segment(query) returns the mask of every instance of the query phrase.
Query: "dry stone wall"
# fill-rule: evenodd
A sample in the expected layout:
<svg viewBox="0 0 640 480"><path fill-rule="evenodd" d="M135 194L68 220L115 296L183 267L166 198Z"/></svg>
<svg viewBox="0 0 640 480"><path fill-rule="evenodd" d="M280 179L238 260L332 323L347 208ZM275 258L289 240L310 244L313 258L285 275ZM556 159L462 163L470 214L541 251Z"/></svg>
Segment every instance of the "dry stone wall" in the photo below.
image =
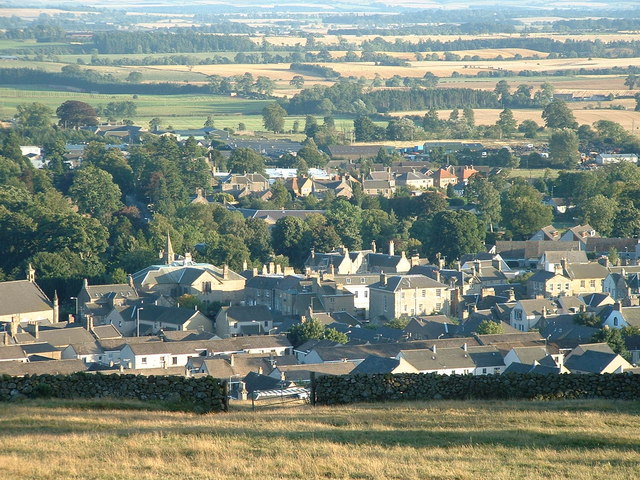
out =
<svg viewBox="0 0 640 480"><path fill-rule="evenodd" d="M403 400L464 399L567 399L594 398L632 400L640 400L640 375L626 374L587 375L569 374L558 375L518 374L491 375L485 376L421 374L376 374L366 375L360 374L348 376L323 376L316 379L312 391L316 403L326 405L362 402L377 402Z"/></svg>
<svg viewBox="0 0 640 480"><path fill-rule="evenodd" d="M212 377L189 378L173 376L107 375L79 373L70 375L47 375L16 377L0 375L0 401L14 401L26 398L58 398L62 399L91 398L130 399L161 402L181 408L203 412L221 411L226 409L226 399L224 386L222 382Z"/></svg>

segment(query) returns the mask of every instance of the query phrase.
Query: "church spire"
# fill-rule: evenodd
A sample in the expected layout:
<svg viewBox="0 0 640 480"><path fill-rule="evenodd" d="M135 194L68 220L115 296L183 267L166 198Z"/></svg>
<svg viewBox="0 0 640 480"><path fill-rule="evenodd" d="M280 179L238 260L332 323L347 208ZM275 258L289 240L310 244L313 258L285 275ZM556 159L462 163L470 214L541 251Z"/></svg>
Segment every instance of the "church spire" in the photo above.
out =
<svg viewBox="0 0 640 480"><path fill-rule="evenodd" d="M170 264L175 260L175 256L169 232L167 232L166 244L165 246L164 253L164 257L163 259L165 264L169 265Z"/></svg>
<svg viewBox="0 0 640 480"><path fill-rule="evenodd" d="M35 281L35 269L33 268L31 263L28 264L27 275L27 280L30 282L34 283Z"/></svg>

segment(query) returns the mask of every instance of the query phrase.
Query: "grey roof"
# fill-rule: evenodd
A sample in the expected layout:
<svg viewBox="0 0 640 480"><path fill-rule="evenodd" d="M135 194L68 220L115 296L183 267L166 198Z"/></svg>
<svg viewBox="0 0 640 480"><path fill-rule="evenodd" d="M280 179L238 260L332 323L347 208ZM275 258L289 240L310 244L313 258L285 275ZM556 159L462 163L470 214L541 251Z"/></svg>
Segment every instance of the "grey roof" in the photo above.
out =
<svg viewBox="0 0 640 480"><path fill-rule="evenodd" d="M536 374L545 375L556 374L560 374L560 368L543 365L534 365L521 363L517 362L512 362L504 371L502 375L512 373L527 374Z"/></svg>
<svg viewBox="0 0 640 480"><path fill-rule="evenodd" d="M37 341L49 343L57 347L66 346L72 344L92 343L95 339L84 327L68 327L66 328L58 329L54 328L50 329L40 329Z"/></svg>
<svg viewBox="0 0 640 480"><path fill-rule="evenodd" d="M444 289L448 288L446 285L423 275L399 275L388 277L385 286L378 282L370 286L371 289L377 289L395 292L396 291L404 289L410 289L417 288L421 289L434 288L439 288Z"/></svg>
<svg viewBox="0 0 640 480"><path fill-rule="evenodd" d="M532 365L536 362L541 362L539 361L547 356L547 351L546 347L542 346L530 346L528 347L517 347L513 348L514 353L516 354L521 363L530 364Z"/></svg>
<svg viewBox="0 0 640 480"><path fill-rule="evenodd" d="M393 370L399 366L400 360L394 358L382 357L375 355L369 355L356 367L351 372L351 374L385 374L393 372Z"/></svg>
<svg viewBox="0 0 640 480"><path fill-rule="evenodd" d="M423 350L401 351L402 355L406 361L420 371L432 371L452 369L470 369L487 367L492 366L504 366L503 358L498 349L492 346L482 346L480 347L469 347L465 350L461 348L437 348L436 353L428 349Z"/></svg>
<svg viewBox="0 0 640 480"><path fill-rule="evenodd" d="M245 286L246 288L265 289L276 289L279 283L283 278L283 276L258 275L252 277L248 279Z"/></svg>
<svg viewBox="0 0 640 480"><path fill-rule="evenodd" d="M598 263L574 264L576 263L567 265L567 273L570 279L605 279L609 273L608 269L602 265Z"/></svg>
<svg viewBox="0 0 640 480"><path fill-rule="evenodd" d="M125 298L137 298L138 294L134 288L127 284L110 284L106 285L88 285L85 287L91 298L94 301L101 298L117 296Z"/></svg>
<svg viewBox="0 0 640 480"><path fill-rule="evenodd" d="M142 308L138 308L135 306L128 307L121 312L123 319L131 321L137 320L138 311L140 321L165 323L179 326L183 325L198 314L205 315L200 312L193 309L176 307L168 307L144 304Z"/></svg>
<svg viewBox="0 0 640 480"><path fill-rule="evenodd" d="M55 375L59 374L66 375L78 372L84 371L88 368L82 360L70 359L72 360L56 360L24 363L11 361L4 362L0 362L0 374L15 376L36 375L52 374Z"/></svg>
<svg viewBox="0 0 640 480"><path fill-rule="evenodd" d="M371 158L376 157L380 149L384 145L357 146L359 145L329 145L328 148L329 152L332 157L339 157L344 155L351 156L360 156L364 158Z"/></svg>
<svg viewBox="0 0 640 480"><path fill-rule="evenodd" d="M70 347L74 350L77 355L99 355L105 352L97 342L91 342L89 343L75 344L71 344Z"/></svg>
<svg viewBox="0 0 640 480"><path fill-rule="evenodd" d="M179 341L193 341L210 340L219 338L213 333L209 332L205 332L198 330L190 330L180 331L170 330L166 330L161 332L163 339L168 342Z"/></svg>
<svg viewBox="0 0 640 480"><path fill-rule="evenodd" d="M513 344L523 344L534 345L541 342L544 343L544 338L537 332L519 332L517 333L491 334L483 335L476 335L475 337L480 345Z"/></svg>
<svg viewBox="0 0 640 480"><path fill-rule="evenodd" d="M353 372L353 371L356 366L353 362L339 362L337 363L315 364L291 365L277 365L276 367L278 371L285 374L285 379L289 381L308 381L312 372L316 374L316 376L334 375L345 375Z"/></svg>
<svg viewBox="0 0 640 480"><path fill-rule="evenodd" d="M94 335L97 339L108 339L121 338L122 336L120 332L112 325L103 325L99 326L94 326L92 330Z"/></svg>
<svg viewBox="0 0 640 480"><path fill-rule="evenodd" d="M560 264L564 259L569 263L588 263L588 259L585 251L581 250L573 250L571 251L548 251L544 253L545 258L547 262L556 264Z"/></svg>
<svg viewBox="0 0 640 480"><path fill-rule="evenodd" d="M313 349L320 357L324 361L336 361L365 359L368 355L375 355L389 357L396 357L401 350L415 350L431 348L435 345L439 348L457 348L462 347L465 343L470 346L478 346L479 344L476 339L469 337L458 338L427 340L423 340L393 343L383 343L371 345L348 345L331 347L327 348L319 347Z"/></svg>
<svg viewBox="0 0 640 480"><path fill-rule="evenodd" d="M557 274L552 272L549 272L545 270L537 270L537 272L527 279L527 282L529 282L544 283L553 278L557 276Z"/></svg>
<svg viewBox="0 0 640 480"><path fill-rule="evenodd" d="M0 360L6 361L9 360L26 359L27 357L21 346L15 345L10 345L8 346L0 346Z"/></svg>
<svg viewBox="0 0 640 480"><path fill-rule="evenodd" d="M304 343L294 349L295 351L307 353L316 348L321 348L334 347L341 344L332 340L322 339L310 339Z"/></svg>
<svg viewBox="0 0 640 480"><path fill-rule="evenodd" d="M545 252L556 251L563 251L567 252L575 250L580 250L580 244L576 241L531 241L496 241L496 251L506 260L537 259Z"/></svg>
<svg viewBox="0 0 640 480"><path fill-rule="evenodd" d="M129 347L135 355L156 355L161 354L184 355L194 354L199 355L206 351L209 345L213 340L209 341L196 341L174 342L150 342L133 344L129 344Z"/></svg>
<svg viewBox="0 0 640 480"><path fill-rule="evenodd" d="M271 321L273 320L271 312L265 305L256 305L254 306L234 306L228 307L226 311L227 319L230 321L242 322L261 321Z"/></svg>
<svg viewBox="0 0 640 480"><path fill-rule="evenodd" d="M573 348L577 345L589 341L598 330L597 328L577 324L574 319L574 314L569 315L557 315L549 316L542 320L540 324L540 334L549 341L561 348Z"/></svg>
<svg viewBox="0 0 640 480"><path fill-rule="evenodd" d="M602 373L607 366L611 364L618 355L614 353L608 353L595 350L588 350L581 355L572 355L565 361L564 366L571 371L576 371L594 373Z"/></svg>
<svg viewBox="0 0 640 480"><path fill-rule="evenodd" d="M0 315L10 315L22 313L37 312L52 310L53 305L41 289L36 284L26 280L20 280L18 281L0 282Z"/></svg>
<svg viewBox="0 0 640 480"><path fill-rule="evenodd" d="M281 380L266 375L262 375L254 372L250 372L243 380L247 392L251 393L258 390L268 390L280 388L282 384Z"/></svg>

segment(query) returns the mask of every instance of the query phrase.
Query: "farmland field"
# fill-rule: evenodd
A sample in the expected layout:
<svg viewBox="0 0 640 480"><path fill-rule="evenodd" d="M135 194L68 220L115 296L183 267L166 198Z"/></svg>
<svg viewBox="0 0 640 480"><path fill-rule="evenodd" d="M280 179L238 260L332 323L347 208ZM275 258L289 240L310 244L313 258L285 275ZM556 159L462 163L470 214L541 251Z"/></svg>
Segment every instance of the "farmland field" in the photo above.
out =
<svg viewBox="0 0 640 480"><path fill-rule="evenodd" d="M640 402L581 401L545 402L423 402L332 407L271 409L252 412L245 407L227 414L200 415L160 411L117 410L117 402L74 402L36 401L1 409L0 460L3 475L14 480L44 480L63 479L178 480L230 478L295 479L301 478L372 479L475 479L488 476L493 479L626 479L636 477L640 450L640 433L637 427Z"/></svg>

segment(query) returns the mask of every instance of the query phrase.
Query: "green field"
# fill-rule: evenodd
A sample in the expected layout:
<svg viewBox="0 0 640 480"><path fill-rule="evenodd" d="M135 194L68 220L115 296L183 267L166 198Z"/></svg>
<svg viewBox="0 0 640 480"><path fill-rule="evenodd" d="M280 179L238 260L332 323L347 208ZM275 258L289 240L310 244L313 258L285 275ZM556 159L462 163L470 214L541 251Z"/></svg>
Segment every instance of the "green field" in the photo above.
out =
<svg viewBox="0 0 640 480"><path fill-rule="evenodd" d="M233 478L260 479L470 479L628 479L637 477L640 448L640 432L637 427L640 402L588 401L547 402L423 402L311 408L307 406L252 411L245 406L232 408L232 413L201 415L160 411L143 411L114 409L115 402L63 401L39 401L4 406L0 414L0 462L3 478L18 480L90 479L95 480L184 480Z"/></svg>

